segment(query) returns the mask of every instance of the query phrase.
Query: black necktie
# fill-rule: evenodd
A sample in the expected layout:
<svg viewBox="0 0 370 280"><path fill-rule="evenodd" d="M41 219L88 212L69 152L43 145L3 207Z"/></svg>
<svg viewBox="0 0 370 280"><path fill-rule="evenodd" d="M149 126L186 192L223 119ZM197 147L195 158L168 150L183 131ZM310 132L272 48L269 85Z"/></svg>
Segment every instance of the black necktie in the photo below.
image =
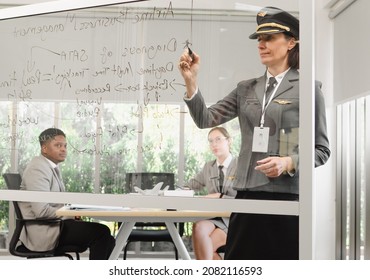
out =
<svg viewBox="0 0 370 280"><path fill-rule="evenodd" d="M265 104L267 104L271 95L271 94L273 91L277 83L276 79L274 77L270 77L269 80L268 86L266 90L265 97Z"/></svg>
<svg viewBox="0 0 370 280"><path fill-rule="evenodd" d="M223 165L220 165L218 166L219 170L219 190L222 195L223 192L223 188L224 178Z"/></svg>

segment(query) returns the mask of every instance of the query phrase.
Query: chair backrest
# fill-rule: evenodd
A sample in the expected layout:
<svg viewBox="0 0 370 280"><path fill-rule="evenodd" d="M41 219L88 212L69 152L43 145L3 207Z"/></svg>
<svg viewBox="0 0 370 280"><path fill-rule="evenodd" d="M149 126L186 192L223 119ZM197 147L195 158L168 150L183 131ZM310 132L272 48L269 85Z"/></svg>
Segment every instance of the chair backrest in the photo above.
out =
<svg viewBox="0 0 370 280"><path fill-rule="evenodd" d="M140 187L142 189L150 189L154 187L157 183L162 182L164 183L162 187L163 188L168 185L170 190L174 190L174 173L165 173L145 172L136 172L132 173L126 173L126 192L134 192L134 186Z"/></svg>
<svg viewBox="0 0 370 280"><path fill-rule="evenodd" d="M20 174L18 173L7 173L3 174L3 176L4 179L8 189L15 190L19 190L20 188L21 183L22 179Z"/></svg>
<svg viewBox="0 0 370 280"><path fill-rule="evenodd" d="M3 176L4 179L8 189L11 190L19 190L22 180L21 175L18 173L7 173L3 174ZM19 207L17 202L15 201L13 201L14 208L15 212L17 218L22 219L22 215Z"/></svg>

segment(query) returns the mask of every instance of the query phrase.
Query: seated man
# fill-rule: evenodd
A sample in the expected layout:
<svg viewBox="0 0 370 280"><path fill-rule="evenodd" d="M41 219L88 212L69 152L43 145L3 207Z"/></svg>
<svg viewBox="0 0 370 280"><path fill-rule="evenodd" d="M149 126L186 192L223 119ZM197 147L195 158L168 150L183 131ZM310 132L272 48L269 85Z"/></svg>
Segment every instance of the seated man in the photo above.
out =
<svg viewBox="0 0 370 280"><path fill-rule="evenodd" d="M24 245L29 249L35 251L45 251L54 248L57 243L59 248L59 246L74 245L88 247L90 252L89 259L108 259L115 244L115 240L107 226L102 224L71 219L64 219L61 233L59 226L35 225L28 225L22 233L21 238ZM59 163L64 161L67 155L67 144L64 132L56 128L49 128L42 132L39 137L39 141L41 146L41 155L33 158L24 171L22 178L21 189L31 191L38 191L61 192L66 191L62 181L58 165ZM58 218L55 211L64 205L63 204L51 203L19 202L19 204L22 214L25 219L50 218Z"/></svg>

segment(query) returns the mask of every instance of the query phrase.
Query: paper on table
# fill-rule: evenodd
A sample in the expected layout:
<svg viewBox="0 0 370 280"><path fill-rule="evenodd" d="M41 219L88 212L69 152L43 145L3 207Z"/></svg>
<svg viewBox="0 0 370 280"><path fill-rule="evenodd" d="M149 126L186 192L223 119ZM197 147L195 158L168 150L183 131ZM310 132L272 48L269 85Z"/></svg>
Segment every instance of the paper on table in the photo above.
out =
<svg viewBox="0 0 370 280"><path fill-rule="evenodd" d="M176 190L168 190L164 191L164 196L181 197L193 197L194 195L194 190L182 190L178 189Z"/></svg>
<svg viewBox="0 0 370 280"><path fill-rule="evenodd" d="M77 204L76 204L70 204L66 206L71 210L90 210L109 211L125 211L132 210L128 207L110 206L91 205Z"/></svg>

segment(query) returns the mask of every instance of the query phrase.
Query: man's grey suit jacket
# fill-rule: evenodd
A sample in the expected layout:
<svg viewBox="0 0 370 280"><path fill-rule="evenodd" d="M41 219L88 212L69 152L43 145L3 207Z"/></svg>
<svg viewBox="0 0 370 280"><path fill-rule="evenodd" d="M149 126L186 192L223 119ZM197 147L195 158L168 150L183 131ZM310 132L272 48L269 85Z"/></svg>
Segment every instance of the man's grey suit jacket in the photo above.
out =
<svg viewBox="0 0 370 280"><path fill-rule="evenodd" d="M22 177L21 190L34 191L57 192L61 192L65 191L63 183L59 180L57 175L50 162L44 156L40 156L33 158L24 171ZM21 240L28 249L38 251L43 251L52 249L58 240L59 232L60 234L59 226L33 225L29 225L22 231ZM50 203L20 202L19 205L24 219L47 218L56 218L56 210L63 206L63 204Z"/></svg>

